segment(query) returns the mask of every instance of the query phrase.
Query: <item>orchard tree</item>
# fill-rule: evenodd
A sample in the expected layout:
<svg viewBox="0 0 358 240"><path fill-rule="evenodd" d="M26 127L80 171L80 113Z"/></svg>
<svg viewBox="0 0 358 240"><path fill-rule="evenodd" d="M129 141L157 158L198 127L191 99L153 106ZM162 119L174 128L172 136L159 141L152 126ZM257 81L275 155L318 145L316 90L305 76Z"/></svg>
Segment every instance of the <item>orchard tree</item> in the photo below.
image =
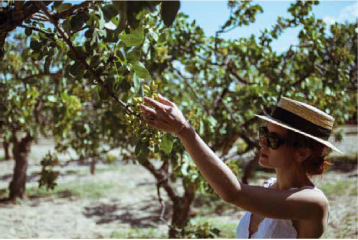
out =
<svg viewBox="0 0 358 240"><path fill-rule="evenodd" d="M13 146L13 156L15 161L15 165L12 179L9 188L9 199L12 201L25 196L26 182L26 174L28 163L28 156L31 149L32 142L37 139L40 134L44 136L55 136L59 134L63 137L66 135L66 131L71 127L72 117L76 115L81 106L79 99L75 96L69 94L66 81L63 78L62 71L50 72L48 68L44 67L45 61L37 60L33 53L28 47L22 35L15 35L11 40L15 44L10 44L6 43L6 53L4 58L0 65L1 72L0 81L0 107L1 133ZM53 57L51 61L53 68L60 69L62 65L63 54L61 52L53 51ZM57 177L51 173L48 177L54 179Z"/></svg>
<svg viewBox="0 0 358 240"><path fill-rule="evenodd" d="M74 5L67 3L44 4L36 2L31 5L37 12L34 16L42 19L33 19L24 24L26 34L31 38L29 50L35 61L50 72L60 68L63 74L59 81L66 81L68 93L78 98L82 108L71 116L66 134L54 134L58 152L73 148L81 158L90 158L94 161L107 158L107 151L120 147L123 160L139 163L153 174L157 180L158 198L164 209L160 217L164 221L165 202L161 199L161 188L165 191L173 208L169 237L178 237L186 235L181 229L188 223L190 208L197 192L212 192L177 139L170 134L163 134L145 125L139 115L139 104L143 102L143 96L149 96L156 99L158 92L178 104L195 129L216 153L237 173L239 161L247 157L254 163L259 148L256 131L260 122L253 114L270 113L282 95L310 103L335 116L339 125L348 120L356 112L356 96L357 48L356 23L335 24L328 29L323 21L314 17L311 10L318 2L293 2L288 10L290 16L286 18L279 17L275 25L262 31L261 35L227 41L221 37L222 33L253 23L257 14L263 11L259 5L246 1L228 1L228 7L232 10L228 20L218 31L215 37L207 37L195 22L189 23L185 14L179 14L171 27L167 27L174 19L179 6L177 2L163 2L160 6L153 2L85 2ZM300 28L298 44L281 53L274 52L272 44L287 28ZM52 63L50 50L63 54L62 66L55 68ZM246 171L242 182L247 182L250 171ZM52 184L53 178L44 178L44 182ZM20 10L16 3L11 9ZM250 169L254 164L250 164L246 169ZM99 99L92 93L98 93Z"/></svg>

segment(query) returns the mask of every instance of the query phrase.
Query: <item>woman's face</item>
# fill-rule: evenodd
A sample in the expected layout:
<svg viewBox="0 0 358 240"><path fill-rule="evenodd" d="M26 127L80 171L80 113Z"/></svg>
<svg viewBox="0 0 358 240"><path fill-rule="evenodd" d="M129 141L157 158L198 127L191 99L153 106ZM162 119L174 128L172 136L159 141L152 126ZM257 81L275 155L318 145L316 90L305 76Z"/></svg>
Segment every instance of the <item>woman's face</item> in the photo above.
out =
<svg viewBox="0 0 358 240"><path fill-rule="evenodd" d="M288 148L286 144L284 144L280 145L278 149L273 149L269 147L267 147L267 138L265 137L260 140L259 146L260 144L261 150L259 160L260 167L261 166L267 168L282 168L286 169L291 165L287 158L287 154ZM267 122L267 126L268 130L270 133L274 133L280 138L284 140L286 140L286 135L287 137L288 130L277 125Z"/></svg>

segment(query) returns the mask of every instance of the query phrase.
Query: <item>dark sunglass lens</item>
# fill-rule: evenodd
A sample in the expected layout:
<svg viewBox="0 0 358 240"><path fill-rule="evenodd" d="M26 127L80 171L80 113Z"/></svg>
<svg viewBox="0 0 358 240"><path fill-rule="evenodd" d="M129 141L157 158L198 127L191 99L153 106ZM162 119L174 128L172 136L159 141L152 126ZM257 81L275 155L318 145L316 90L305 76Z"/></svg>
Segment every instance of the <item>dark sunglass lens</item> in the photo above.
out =
<svg viewBox="0 0 358 240"><path fill-rule="evenodd" d="M262 138L266 136L268 131L267 132L267 128L262 126L263 127L259 127L259 137Z"/></svg>
<svg viewBox="0 0 358 240"><path fill-rule="evenodd" d="M277 149L279 146L279 139L276 137L271 135L267 137L268 143L272 149Z"/></svg>

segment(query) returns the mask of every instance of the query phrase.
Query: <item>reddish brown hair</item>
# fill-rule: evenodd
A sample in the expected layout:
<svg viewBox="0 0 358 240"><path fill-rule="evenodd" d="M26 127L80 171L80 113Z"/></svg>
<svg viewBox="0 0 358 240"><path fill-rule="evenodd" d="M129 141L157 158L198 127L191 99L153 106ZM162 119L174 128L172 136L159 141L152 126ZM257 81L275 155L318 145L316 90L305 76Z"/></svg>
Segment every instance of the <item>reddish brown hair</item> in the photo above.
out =
<svg viewBox="0 0 358 240"><path fill-rule="evenodd" d="M303 147L311 149L312 153L307 159L302 162L300 166L305 173L309 176L320 175L326 170L327 166L334 165L328 161L327 157L330 151L330 149L321 143L303 135L290 130L288 130L287 138L289 147L291 147L295 149Z"/></svg>

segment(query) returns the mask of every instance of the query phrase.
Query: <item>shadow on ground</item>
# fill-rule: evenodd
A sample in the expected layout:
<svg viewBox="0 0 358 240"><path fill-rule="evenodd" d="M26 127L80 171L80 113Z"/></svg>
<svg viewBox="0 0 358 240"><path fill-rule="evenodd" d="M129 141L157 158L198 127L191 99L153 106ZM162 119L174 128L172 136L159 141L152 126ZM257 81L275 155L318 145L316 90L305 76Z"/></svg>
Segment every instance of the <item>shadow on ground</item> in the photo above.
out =
<svg viewBox="0 0 358 240"><path fill-rule="evenodd" d="M154 198L142 201L143 202L124 205L122 205L118 202L115 201L111 203L101 203L94 206L85 207L83 213L87 218L95 218L96 224L108 224L114 222L119 222L124 224L128 224L132 227L140 227L144 228L151 227L155 227L163 223L160 219L160 216L162 209L158 201ZM167 207L165 212L164 219L168 219L170 215L171 210L171 206L169 206L169 203L166 203ZM138 208L138 204L143 205Z"/></svg>

